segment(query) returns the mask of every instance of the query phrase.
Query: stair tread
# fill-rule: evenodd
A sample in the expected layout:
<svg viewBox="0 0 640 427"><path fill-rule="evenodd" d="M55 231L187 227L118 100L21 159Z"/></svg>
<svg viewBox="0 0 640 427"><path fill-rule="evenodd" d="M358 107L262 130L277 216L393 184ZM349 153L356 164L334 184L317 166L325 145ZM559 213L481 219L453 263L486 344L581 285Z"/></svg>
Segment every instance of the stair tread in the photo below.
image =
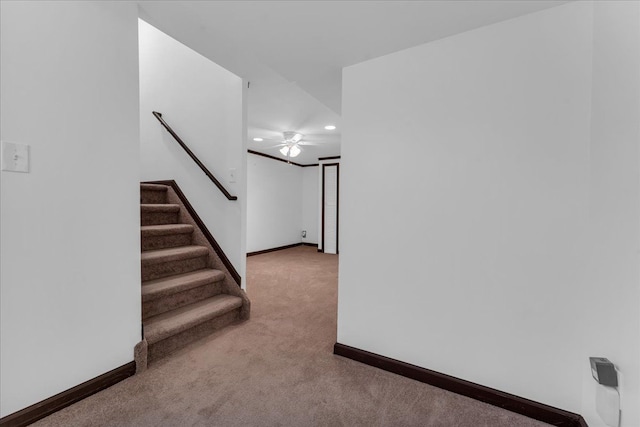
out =
<svg viewBox="0 0 640 427"><path fill-rule="evenodd" d="M162 191L166 192L169 188L165 185L155 184L147 184L141 183L140 186L141 190L154 191Z"/></svg>
<svg viewBox="0 0 640 427"><path fill-rule="evenodd" d="M194 229L193 225L187 224L164 224L162 225L153 225L141 226L141 233L143 237L148 236L156 236L176 234L187 234L192 233Z"/></svg>
<svg viewBox="0 0 640 427"><path fill-rule="evenodd" d="M142 298L143 302L147 302L169 295L195 288L209 283L213 283L224 279L224 272L214 269L203 269L192 272L180 274L163 278L146 281L142 283Z"/></svg>
<svg viewBox="0 0 640 427"><path fill-rule="evenodd" d="M177 204L140 204L141 211L148 212L177 212L180 210L180 206Z"/></svg>
<svg viewBox="0 0 640 427"><path fill-rule="evenodd" d="M242 306L242 298L226 294L221 294L192 304L154 316L144 321L144 334L148 343L152 344L184 331L194 326L222 315Z"/></svg>
<svg viewBox="0 0 640 427"><path fill-rule="evenodd" d="M143 265L151 265L171 261L194 258L210 254L208 248L204 246L192 245L187 246L183 246L164 249L152 250L141 252L141 260Z"/></svg>

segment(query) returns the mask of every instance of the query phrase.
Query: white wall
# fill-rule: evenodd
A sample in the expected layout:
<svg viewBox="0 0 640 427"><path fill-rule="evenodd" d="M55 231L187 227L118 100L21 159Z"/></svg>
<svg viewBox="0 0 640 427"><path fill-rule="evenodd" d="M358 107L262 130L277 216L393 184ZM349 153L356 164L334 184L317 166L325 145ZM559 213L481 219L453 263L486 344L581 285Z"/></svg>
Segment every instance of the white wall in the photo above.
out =
<svg viewBox="0 0 640 427"><path fill-rule="evenodd" d="M624 426L638 426L637 404L639 347L638 208L637 49L637 40L625 44L613 56L631 55L621 63L609 63L608 48L620 38L637 34L637 6L597 4L595 19L593 3L576 2L423 45L346 68L343 75L343 115L338 342L350 345L586 415L584 383L589 385L588 356L606 356L617 362L625 381L623 386ZM620 10L613 16L603 15L616 8L636 11L623 20L625 29L616 34L614 20L630 11ZM587 329L601 319L607 320L593 331Z"/></svg>
<svg viewBox="0 0 640 427"><path fill-rule="evenodd" d="M146 23L140 20L139 40L140 46L140 108L142 181L172 179L177 182L240 275L245 276L245 258L246 166L245 90L242 79ZM229 201L207 177L153 116L152 111L161 111L165 120L232 195L237 195L238 201ZM232 184L229 170L236 169L236 182Z"/></svg>
<svg viewBox="0 0 640 427"><path fill-rule="evenodd" d="M249 153L247 161L247 251L251 252L274 248L303 242L317 244L319 236L318 231L319 208L318 201L318 167L299 167ZM307 230L307 238L301 238L301 230Z"/></svg>
<svg viewBox="0 0 640 427"><path fill-rule="evenodd" d="M319 210L318 187L319 180L318 167L304 167L302 170L302 229L307 231L307 236L301 240L306 243L318 244L319 240L318 227Z"/></svg>
<svg viewBox="0 0 640 427"><path fill-rule="evenodd" d="M133 347L140 339L140 306L138 101L137 8L128 2L6 2L0 2L0 31L1 139L31 145L31 170L29 174L1 172L0 347L0 416L5 416L134 360Z"/></svg>
<svg viewBox="0 0 640 427"><path fill-rule="evenodd" d="M304 168L249 153L247 163L247 252L253 252L302 242L301 234L303 221L303 172Z"/></svg>
<svg viewBox="0 0 640 427"><path fill-rule="evenodd" d="M586 333L584 357L602 355L613 361L619 368L623 403L622 426L640 426L640 297L638 265L639 255L640 212L638 195L640 124L640 2L595 2L594 21L593 83L590 158L590 259L588 269L589 278L584 287L584 302L587 313L584 327ZM603 426L596 413L594 400L596 383L590 377L589 366L583 364L583 415L591 427Z"/></svg>

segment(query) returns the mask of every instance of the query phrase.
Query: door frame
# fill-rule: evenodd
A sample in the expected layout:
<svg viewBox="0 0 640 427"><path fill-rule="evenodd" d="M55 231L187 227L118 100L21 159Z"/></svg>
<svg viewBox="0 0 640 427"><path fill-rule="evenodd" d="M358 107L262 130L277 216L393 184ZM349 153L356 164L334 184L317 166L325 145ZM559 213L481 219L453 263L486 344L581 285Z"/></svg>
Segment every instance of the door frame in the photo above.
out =
<svg viewBox="0 0 640 427"><path fill-rule="evenodd" d="M321 212L322 220L321 235L322 247L322 252L325 253L325 184L325 167L330 166L337 166L336 175L337 173L336 182L336 249L336 254L339 254L339 192L340 187L339 183L340 177L340 171L339 173L340 163L326 163L322 164L322 214Z"/></svg>

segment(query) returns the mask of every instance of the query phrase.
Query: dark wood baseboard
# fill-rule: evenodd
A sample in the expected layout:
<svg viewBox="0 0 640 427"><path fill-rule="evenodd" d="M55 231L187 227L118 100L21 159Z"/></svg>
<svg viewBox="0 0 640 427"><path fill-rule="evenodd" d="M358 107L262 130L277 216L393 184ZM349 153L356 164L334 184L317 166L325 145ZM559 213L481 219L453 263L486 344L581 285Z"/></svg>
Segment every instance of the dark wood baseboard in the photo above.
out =
<svg viewBox="0 0 640 427"><path fill-rule="evenodd" d="M74 387L35 404L0 419L0 426L5 427L20 427L29 425L68 406L92 395L117 383L135 374L136 368L135 362L133 361L126 364Z"/></svg>
<svg viewBox="0 0 640 427"><path fill-rule="evenodd" d="M159 181L147 181L142 183L149 184L156 184L170 186L175 192L180 199L194 221L198 226L205 237L229 272L229 273L240 288L241 284L241 277L220 246L208 229L176 182L175 180L163 180Z"/></svg>
<svg viewBox="0 0 640 427"><path fill-rule="evenodd" d="M278 251L295 247L300 246L308 246L317 247L317 244L302 242L298 243L277 247L258 251L250 252L247 253L247 257L252 256Z"/></svg>
<svg viewBox="0 0 640 427"><path fill-rule="evenodd" d="M484 386L434 371L342 344L336 343L334 347L334 354L341 356L409 378L490 404L558 427L588 427L584 419L580 415Z"/></svg>
<svg viewBox="0 0 640 427"><path fill-rule="evenodd" d="M301 243L295 243L297 244L293 244L272 248L258 251L250 252L247 253L247 257L252 256L263 254L276 251L287 249L295 247L300 246L303 244Z"/></svg>

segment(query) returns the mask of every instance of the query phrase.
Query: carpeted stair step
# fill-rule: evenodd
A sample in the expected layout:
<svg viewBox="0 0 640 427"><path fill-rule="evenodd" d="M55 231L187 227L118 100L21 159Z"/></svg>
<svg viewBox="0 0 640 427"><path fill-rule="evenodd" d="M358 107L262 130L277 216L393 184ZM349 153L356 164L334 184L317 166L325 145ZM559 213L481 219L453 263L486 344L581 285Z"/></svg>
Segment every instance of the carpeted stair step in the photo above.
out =
<svg viewBox="0 0 640 427"><path fill-rule="evenodd" d="M187 203L172 185L141 184L140 189L141 238L142 318L144 340L136 347L135 356L137 369L143 370L152 362L196 340L203 338L235 321L248 319L250 304L244 293L236 289L230 280L229 275L208 243L196 243L199 230L191 215L184 207ZM217 266L220 270L211 267Z"/></svg>
<svg viewBox="0 0 640 427"><path fill-rule="evenodd" d="M167 191L168 187L163 185L151 184L141 184L140 189L140 204L162 204L166 203L167 195Z"/></svg>
<svg viewBox="0 0 640 427"><path fill-rule="evenodd" d="M141 246L143 251L167 248L190 245L194 228L191 224L164 224L162 225L149 225L141 227Z"/></svg>
<svg viewBox="0 0 640 427"><path fill-rule="evenodd" d="M141 204L141 226L151 225L172 224L178 223L178 219L180 208L180 206L176 204Z"/></svg>
<svg viewBox="0 0 640 427"><path fill-rule="evenodd" d="M185 246L174 248L146 251L141 253L142 281L152 280L160 278L189 272L206 268L208 259L209 251L205 246Z"/></svg>
<svg viewBox="0 0 640 427"><path fill-rule="evenodd" d="M225 294L222 294L152 317L144 321L144 335L149 346L148 355L150 361L155 360L191 342L201 338L239 319L240 309L242 302L241 298Z"/></svg>
<svg viewBox="0 0 640 427"><path fill-rule="evenodd" d="M222 282L225 276L222 271L214 269L204 269L196 271L148 281L142 283L142 314L144 319L212 297L222 292Z"/></svg>

